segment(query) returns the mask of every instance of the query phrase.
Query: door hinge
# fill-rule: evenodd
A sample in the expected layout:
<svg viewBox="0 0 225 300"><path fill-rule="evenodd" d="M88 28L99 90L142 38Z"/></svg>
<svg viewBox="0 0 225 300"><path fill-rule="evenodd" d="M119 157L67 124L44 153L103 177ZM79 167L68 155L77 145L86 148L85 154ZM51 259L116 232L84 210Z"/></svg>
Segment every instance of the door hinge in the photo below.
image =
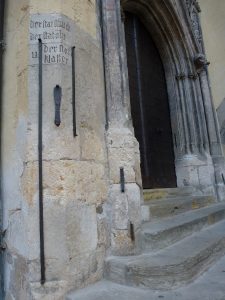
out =
<svg viewBox="0 0 225 300"><path fill-rule="evenodd" d="M6 48L6 44L4 40L0 40L0 49L4 51Z"/></svg>
<svg viewBox="0 0 225 300"><path fill-rule="evenodd" d="M126 19L125 13L122 7L121 8L121 20L123 24L125 21L125 17Z"/></svg>
<svg viewBox="0 0 225 300"><path fill-rule="evenodd" d="M0 230L0 238L1 236L0 243L0 251L5 251L7 247L7 245L5 241L4 240L5 235L6 233L6 229L4 230Z"/></svg>

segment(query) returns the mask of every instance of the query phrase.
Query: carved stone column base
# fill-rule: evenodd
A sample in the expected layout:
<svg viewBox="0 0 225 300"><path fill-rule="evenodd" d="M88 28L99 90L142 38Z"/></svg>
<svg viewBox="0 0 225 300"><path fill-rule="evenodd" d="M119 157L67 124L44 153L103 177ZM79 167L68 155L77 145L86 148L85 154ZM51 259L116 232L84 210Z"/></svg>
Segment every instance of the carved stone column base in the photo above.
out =
<svg viewBox="0 0 225 300"><path fill-rule="evenodd" d="M199 187L201 191L205 194L215 194L214 186L215 184L214 168L213 166L212 159L209 157L211 156L199 157L196 155L186 155L176 161L176 165L177 183L178 187L191 186Z"/></svg>

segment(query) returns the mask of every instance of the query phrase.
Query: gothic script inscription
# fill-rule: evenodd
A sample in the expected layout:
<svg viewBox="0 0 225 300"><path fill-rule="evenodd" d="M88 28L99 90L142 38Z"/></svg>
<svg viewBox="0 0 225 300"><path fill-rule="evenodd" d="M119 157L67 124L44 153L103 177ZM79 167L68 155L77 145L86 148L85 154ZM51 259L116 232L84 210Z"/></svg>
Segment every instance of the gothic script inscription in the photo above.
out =
<svg viewBox="0 0 225 300"><path fill-rule="evenodd" d="M33 65L38 64L38 42L41 38L43 45L43 64L58 64L71 65L71 50L73 38L73 26L71 21L67 17L57 14L37 14L32 16L31 16L29 29L30 57L30 64Z"/></svg>

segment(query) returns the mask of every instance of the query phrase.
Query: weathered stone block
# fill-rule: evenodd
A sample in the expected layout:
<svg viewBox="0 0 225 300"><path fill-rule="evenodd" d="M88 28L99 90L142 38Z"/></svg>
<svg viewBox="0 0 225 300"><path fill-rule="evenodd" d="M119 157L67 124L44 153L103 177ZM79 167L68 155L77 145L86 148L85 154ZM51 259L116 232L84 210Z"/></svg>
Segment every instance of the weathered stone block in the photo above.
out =
<svg viewBox="0 0 225 300"><path fill-rule="evenodd" d="M134 148L137 143L137 142L133 134L129 128L125 128L110 128L107 133L107 138L109 146L113 148Z"/></svg>
<svg viewBox="0 0 225 300"><path fill-rule="evenodd" d="M87 125L86 129L84 122L80 131L81 138L80 136L81 144L81 159L84 160L91 160L103 162L106 157L104 147L104 135L100 136L91 128Z"/></svg>
<svg viewBox="0 0 225 300"><path fill-rule="evenodd" d="M114 229L113 231L112 229L112 239L111 237L112 243L112 254L118 256L124 256L133 254L136 252L135 247L135 243L131 238L128 230L118 230Z"/></svg>
<svg viewBox="0 0 225 300"><path fill-rule="evenodd" d="M150 211L149 206L145 205L142 205L141 208L141 214L142 222L146 222L150 221Z"/></svg>
<svg viewBox="0 0 225 300"><path fill-rule="evenodd" d="M198 168L198 172L200 185L204 186L208 186L212 185L212 184L214 181L213 177L214 175L214 170L213 166L207 165L205 166L201 166Z"/></svg>
<svg viewBox="0 0 225 300"><path fill-rule="evenodd" d="M110 173L110 179L115 183L120 183L120 168L123 167L125 175L125 181L130 183L135 181L141 185L140 160L139 153L139 145L137 141L131 131L127 128L110 128L107 134L108 152L109 165Z"/></svg>
<svg viewBox="0 0 225 300"><path fill-rule="evenodd" d="M97 220L98 238L98 244L99 248L101 246L105 247L105 249L109 249L110 245L110 227L110 223L109 216L103 216L98 214L97 216Z"/></svg>
<svg viewBox="0 0 225 300"><path fill-rule="evenodd" d="M140 196L140 188L135 184L127 184L125 187L125 193L121 193L120 185L112 185L110 192L110 200L112 204L112 213L113 211L112 220L112 226L117 229L123 230L128 228L131 221L137 228L140 224L140 201L141 203Z"/></svg>
<svg viewBox="0 0 225 300"><path fill-rule="evenodd" d="M65 281L52 281L50 282L46 282L44 286L43 286L38 282L33 282L31 285L31 291L32 299L35 300L49 300L50 298L58 300L63 300L64 298L64 296L68 289L68 283Z"/></svg>
<svg viewBox="0 0 225 300"><path fill-rule="evenodd" d="M140 227L141 222L140 197L140 191L139 187L135 184L127 184L125 187L125 193L121 193L120 185L113 185L110 190L110 195L109 195L112 207L112 229L114 233L112 235L112 248L113 253L120 253L120 255L126 255L128 250L129 254L132 248L135 252L135 242L131 240L131 227L133 224L134 234L137 232ZM129 246L126 251L127 243Z"/></svg>
<svg viewBox="0 0 225 300"><path fill-rule="evenodd" d="M59 201L60 205L63 205L71 201L77 200L89 203L95 204L104 202L107 196L107 187L105 177L105 170L103 165L92 162L82 162L70 160L60 160L58 161L46 161L43 165L43 178L44 196L47 202L50 201ZM27 202L31 205L33 204L35 194L37 193L37 182L36 180L38 172L38 162L28 163L23 174L24 190L24 196Z"/></svg>

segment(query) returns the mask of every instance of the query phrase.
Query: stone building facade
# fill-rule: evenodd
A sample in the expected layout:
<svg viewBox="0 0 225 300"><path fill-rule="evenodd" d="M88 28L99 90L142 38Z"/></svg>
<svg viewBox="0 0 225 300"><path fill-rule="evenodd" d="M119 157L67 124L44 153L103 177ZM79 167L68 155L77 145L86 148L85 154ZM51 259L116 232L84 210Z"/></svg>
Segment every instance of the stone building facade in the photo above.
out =
<svg viewBox="0 0 225 300"><path fill-rule="evenodd" d="M2 237L2 265L1 280L6 299L63 299L71 289L80 289L103 278L105 258L110 255L125 256L139 253L139 239L142 220L148 217L148 211L143 203L142 171L140 165L140 151L132 120L124 23L126 12L138 15L151 35L159 52L164 67L167 86L177 188L192 187L195 195L211 195L219 201L224 201L225 165L219 126L215 108L220 110L221 125L225 120L222 106L225 90L222 80L224 73L224 42L223 35L225 15L225 4L223 0L120 0L15 0L0 0L5 3L4 12L4 37L1 43L2 64L1 72L1 183Z"/></svg>

